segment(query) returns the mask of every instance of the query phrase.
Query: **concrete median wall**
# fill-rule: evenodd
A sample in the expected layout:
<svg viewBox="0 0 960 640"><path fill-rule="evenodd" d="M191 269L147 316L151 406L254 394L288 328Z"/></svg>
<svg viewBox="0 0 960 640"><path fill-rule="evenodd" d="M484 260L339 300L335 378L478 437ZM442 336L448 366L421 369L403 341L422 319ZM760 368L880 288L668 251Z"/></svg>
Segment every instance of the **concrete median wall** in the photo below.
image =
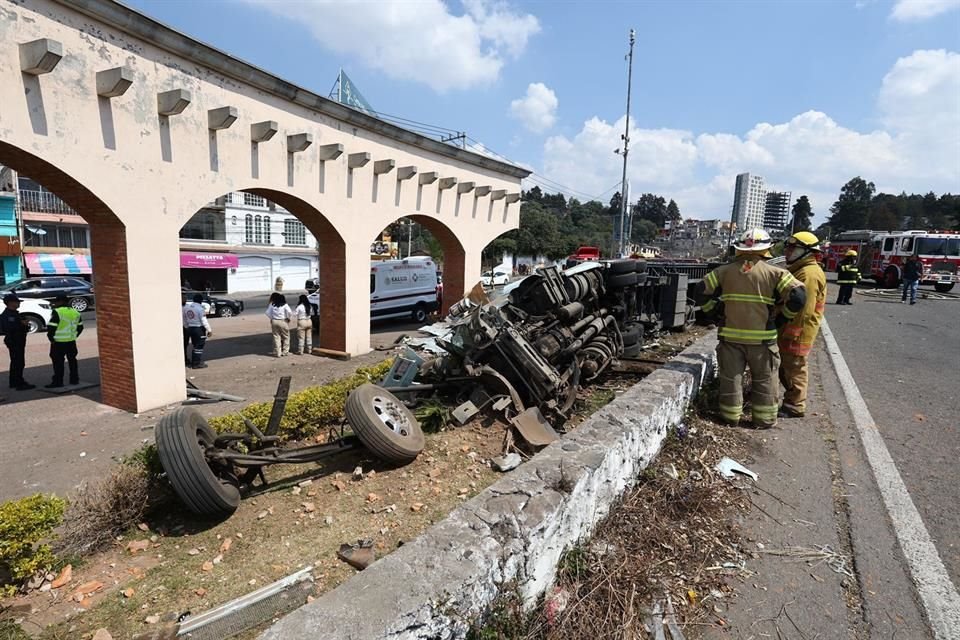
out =
<svg viewBox="0 0 960 640"><path fill-rule="evenodd" d="M502 584L515 581L524 597L530 602L551 586L562 551L587 538L616 501L658 453L669 428L682 420L691 400L714 371L716 336L712 332L593 415L575 430L467 502L423 534L313 602L288 615L261 636L261 640L345 640L462 638L471 620L492 604Z"/></svg>

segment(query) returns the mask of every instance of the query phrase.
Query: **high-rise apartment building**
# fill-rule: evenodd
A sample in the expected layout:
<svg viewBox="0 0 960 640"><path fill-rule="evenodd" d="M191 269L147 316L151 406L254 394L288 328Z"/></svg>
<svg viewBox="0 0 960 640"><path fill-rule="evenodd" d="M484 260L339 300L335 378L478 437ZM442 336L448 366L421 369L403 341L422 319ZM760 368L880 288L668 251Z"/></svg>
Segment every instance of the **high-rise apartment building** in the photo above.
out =
<svg viewBox="0 0 960 640"><path fill-rule="evenodd" d="M763 227L772 234L783 232L788 222L790 209L791 196L791 192L784 192L770 191L766 193L763 221Z"/></svg>
<svg viewBox="0 0 960 640"><path fill-rule="evenodd" d="M736 177L733 212L732 219L736 224L738 231L763 226L764 214L766 203L766 194L763 177L743 172Z"/></svg>

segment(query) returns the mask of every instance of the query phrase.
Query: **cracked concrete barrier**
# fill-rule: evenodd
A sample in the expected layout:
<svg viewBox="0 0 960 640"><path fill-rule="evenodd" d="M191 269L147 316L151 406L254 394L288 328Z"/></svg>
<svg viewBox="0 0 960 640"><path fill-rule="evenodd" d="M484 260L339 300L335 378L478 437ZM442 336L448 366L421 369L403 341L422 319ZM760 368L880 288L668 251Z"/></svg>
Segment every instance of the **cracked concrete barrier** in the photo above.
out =
<svg viewBox="0 0 960 640"><path fill-rule="evenodd" d="M388 640L464 638L472 620L491 605L503 584L515 581L526 601L532 602L552 584L562 551L590 537L597 523L658 453L670 426L678 424L703 383L714 374L716 337L712 332L594 414L577 428L461 506L415 539L319 598L282 619L260 636L260 640Z"/></svg>

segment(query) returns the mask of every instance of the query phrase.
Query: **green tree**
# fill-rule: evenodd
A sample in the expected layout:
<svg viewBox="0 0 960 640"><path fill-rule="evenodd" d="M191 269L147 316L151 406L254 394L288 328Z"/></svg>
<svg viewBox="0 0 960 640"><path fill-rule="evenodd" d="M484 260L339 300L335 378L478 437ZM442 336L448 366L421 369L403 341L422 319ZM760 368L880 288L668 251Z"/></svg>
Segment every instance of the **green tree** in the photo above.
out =
<svg viewBox="0 0 960 640"><path fill-rule="evenodd" d="M664 198L651 193L644 193L634 206L634 217L640 219L647 220L654 224L658 229L663 228L667 217L667 205ZM677 213L679 214L679 208Z"/></svg>
<svg viewBox="0 0 960 640"><path fill-rule="evenodd" d="M792 214L791 225L787 227L795 232L811 230L811 220L812 216L810 203L807 195L801 195L792 208Z"/></svg>
<svg viewBox="0 0 960 640"><path fill-rule="evenodd" d="M665 220L674 221L681 221L682 219L679 208L675 201L672 198L666 208Z"/></svg>
<svg viewBox="0 0 960 640"><path fill-rule="evenodd" d="M855 229L861 229L865 228L872 198L875 191L874 183L865 181L859 176L847 182L842 188L839 198L830 208L831 215L829 223L834 232Z"/></svg>
<svg viewBox="0 0 960 640"><path fill-rule="evenodd" d="M631 239L635 242L644 243L648 243L652 241L657 237L658 229L654 223L644 219L638 220L634 219Z"/></svg>

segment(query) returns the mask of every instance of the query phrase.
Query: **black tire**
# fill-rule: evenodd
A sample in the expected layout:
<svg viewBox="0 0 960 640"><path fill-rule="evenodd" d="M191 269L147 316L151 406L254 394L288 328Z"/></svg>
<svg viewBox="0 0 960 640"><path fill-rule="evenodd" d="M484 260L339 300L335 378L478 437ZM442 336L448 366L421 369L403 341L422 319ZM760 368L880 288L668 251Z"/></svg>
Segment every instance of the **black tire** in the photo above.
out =
<svg viewBox="0 0 960 640"><path fill-rule="evenodd" d="M622 332L623 343L625 348L631 346L640 342L642 338L642 326L638 323L628 323L624 328Z"/></svg>
<svg viewBox="0 0 960 640"><path fill-rule="evenodd" d="M638 356L641 352L641 348L642 346L639 342L629 346L625 346L621 357L628 358L632 358Z"/></svg>
<svg viewBox="0 0 960 640"><path fill-rule="evenodd" d="M954 283L944 283L938 282L933 285L936 292L942 293L946 293L950 291L954 288Z"/></svg>
<svg viewBox="0 0 960 640"><path fill-rule="evenodd" d="M612 275L608 275L606 281L609 288L619 288L636 285L637 283L637 274L633 272L625 273Z"/></svg>
<svg viewBox="0 0 960 640"><path fill-rule="evenodd" d="M411 314L413 321L418 322L424 322L427 317L427 313L425 305L419 302L413 310Z"/></svg>
<svg viewBox="0 0 960 640"><path fill-rule="evenodd" d="M85 297L79 296L71 299L70 302L70 306L75 310L82 313L88 309L90 305L88 300Z"/></svg>
<svg viewBox="0 0 960 640"><path fill-rule="evenodd" d="M156 430L156 445L161 463L177 495L190 510L199 515L224 517L232 514L240 504L240 494L238 486L232 481L219 478L210 467L204 454L204 448L214 442L216 435L199 412L192 408L180 408L161 419Z"/></svg>
<svg viewBox="0 0 960 640"><path fill-rule="evenodd" d="M27 324L28 333L32 334L41 331L45 327L43 320L38 316L31 314L20 314L21 319Z"/></svg>
<svg viewBox="0 0 960 640"><path fill-rule="evenodd" d="M636 268L636 260L630 259L618 259L616 260L612 260L607 263L608 267L607 269L609 274L622 274L635 272Z"/></svg>
<svg viewBox="0 0 960 640"><path fill-rule="evenodd" d="M226 318L232 317L236 314L234 310L231 306L227 305L223 305L218 308L216 313L217 317Z"/></svg>
<svg viewBox="0 0 960 640"><path fill-rule="evenodd" d="M894 289L898 287L900 283L900 279L899 274L896 268L892 266L888 266L884 272L882 282L882 287L889 289Z"/></svg>
<svg viewBox="0 0 960 640"><path fill-rule="evenodd" d="M364 445L379 459L392 463L405 464L413 461L425 446L425 439L419 423L412 412L395 396L385 389L371 383L367 383L353 390L347 398L345 409L346 418L353 431Z"/></svg>

